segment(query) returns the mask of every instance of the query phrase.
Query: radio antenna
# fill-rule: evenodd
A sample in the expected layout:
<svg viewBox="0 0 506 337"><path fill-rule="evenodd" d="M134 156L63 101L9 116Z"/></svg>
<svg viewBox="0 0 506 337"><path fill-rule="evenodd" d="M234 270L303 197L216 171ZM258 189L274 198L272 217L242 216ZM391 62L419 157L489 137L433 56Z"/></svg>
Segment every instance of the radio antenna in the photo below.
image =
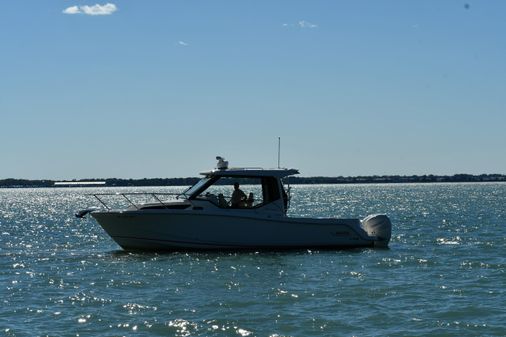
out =
<svg viewBox="0 0 506 337"><path fill-rule="evenodd" d="M280 167L280 144L281 140L280 142L280 137L278 137L278 170Z"/></svg>

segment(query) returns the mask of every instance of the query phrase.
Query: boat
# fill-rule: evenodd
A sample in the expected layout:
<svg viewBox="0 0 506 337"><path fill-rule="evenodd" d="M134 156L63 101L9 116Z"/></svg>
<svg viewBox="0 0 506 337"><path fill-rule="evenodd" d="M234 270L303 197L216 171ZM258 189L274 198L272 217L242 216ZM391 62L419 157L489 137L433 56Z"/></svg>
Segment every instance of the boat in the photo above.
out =
<svg viewBox="0 0 506 337"><path fill-rule="evenodd" d="M286 178L299 173L297 169L278 168L274 169L252 168L229 168L228 163L221 157L217 157L218 163L215 169L203 172L200 180L180 194L158 193L105 193L92 195L101 203L101 208L93 207L79 211L75 216L82 217L89 213L113 240L125 250L160 251L169 250L271 250L310 248L323 249L362 247L387 247L391 237L391 221L385 214L374 214L362 219L317 218L293 217L288 215L291 198L290 188L285 186ZM127 208L115 209L109 205L105 199L112 195L118 196L130 203ZM233 184L250 192L248 198L244 192L240 192L239 202L232 200L229 195ZM138 203L133 200L140 195L148 195L155 201Z"/></svg>

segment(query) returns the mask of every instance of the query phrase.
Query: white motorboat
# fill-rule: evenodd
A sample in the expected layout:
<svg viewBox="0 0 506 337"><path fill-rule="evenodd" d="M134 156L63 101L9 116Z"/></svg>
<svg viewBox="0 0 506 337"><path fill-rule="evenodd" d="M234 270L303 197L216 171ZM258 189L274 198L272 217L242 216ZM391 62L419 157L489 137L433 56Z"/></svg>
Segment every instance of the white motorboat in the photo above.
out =
<svg viewBox="0 0 506 337"><path fill-rule="evenodd" d="M131 200L140 193L124 193L114 194L124 197L131 205L124 209L112 209L105 201L107 194L93 194L103 205L102 209L92 208L78 212L77 216L81 217L89 213L122 248L128 250L143 250L254 249L336 248L355 247L387 247L391 236L391 222L386 215L371 215L362 220L356 219L316 218L290 217L286 214L290 203L290 191L285 190L283 178L300 173L296 169L229 168L224 158L218 157L217 169L201 173L203 178L183 193L171 196L173 200L167 200L168 194L158 193L149 193L157 202L145 203L136 203ZM250 195L246 199L243 194L232 206L230 197L224 196L232 191L231 185L238 182Z"/></svg>

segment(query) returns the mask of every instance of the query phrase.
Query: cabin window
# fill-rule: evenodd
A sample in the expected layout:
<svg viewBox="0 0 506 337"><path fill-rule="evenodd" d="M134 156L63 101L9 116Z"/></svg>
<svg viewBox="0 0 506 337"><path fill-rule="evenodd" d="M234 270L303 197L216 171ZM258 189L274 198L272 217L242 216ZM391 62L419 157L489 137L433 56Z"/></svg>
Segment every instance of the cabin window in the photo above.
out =
<svg viewBox="0 0 506 337"><path fill-rule="evenodd" d="M268 177L221 177L208 187L201 191L195 198L199 200L207 200L222 208L242 208L247 209L256 208L279 199L280 195L277 178ZM239 182L239 188L244 194L244 198L238 203L232 204L232 197L234 193L234 184Z"/></svg>

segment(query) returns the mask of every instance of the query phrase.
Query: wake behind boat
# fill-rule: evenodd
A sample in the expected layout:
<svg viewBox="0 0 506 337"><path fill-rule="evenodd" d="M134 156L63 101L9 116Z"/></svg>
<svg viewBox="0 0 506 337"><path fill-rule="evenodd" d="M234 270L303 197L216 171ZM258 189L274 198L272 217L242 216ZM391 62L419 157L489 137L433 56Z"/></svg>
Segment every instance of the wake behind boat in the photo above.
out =
<svg viewBox="0 0 506 337"><path fill-rule="evenodd" d="M105 202L104 198L113 194L93 194L102 203L103 209L91 208L78 212L76 216L82 217L89 213L124 250L243 249L342 248L347 247L387 247L391 236L391 223L387 215L371 215L363 219L311 218L291 217L286 215L290 202L290 192L286 190L283 184L283 178L300 173L293 169L229 168L228 163L218 156L218 164L215 170L200 173L205 177L181 194L145 193L156 199L155 203L134 203L131 198L140 193L129 193L115 194L123 197L130 203L130 207L123 209L113 209ZM235 185L232 196L225 196L231 185ZM243 192L240 186L245 186L249 194Z"/></svg>

